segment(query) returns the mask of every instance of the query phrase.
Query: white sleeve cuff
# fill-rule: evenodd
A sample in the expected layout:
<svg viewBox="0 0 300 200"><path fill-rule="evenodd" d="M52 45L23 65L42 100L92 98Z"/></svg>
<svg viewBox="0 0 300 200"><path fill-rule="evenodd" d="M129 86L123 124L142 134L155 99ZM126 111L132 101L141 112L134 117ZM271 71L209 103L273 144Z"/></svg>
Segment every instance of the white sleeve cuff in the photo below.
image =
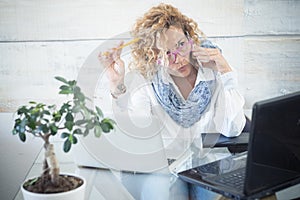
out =
<svg viewBox="0 0 300 200"><path fill-rule="evenodd" d="M223 74L219 74L220 79L223 84L225 90L234 89L236 89L238 86L238 82L237 75L235 71L231 71Z"/></svg>

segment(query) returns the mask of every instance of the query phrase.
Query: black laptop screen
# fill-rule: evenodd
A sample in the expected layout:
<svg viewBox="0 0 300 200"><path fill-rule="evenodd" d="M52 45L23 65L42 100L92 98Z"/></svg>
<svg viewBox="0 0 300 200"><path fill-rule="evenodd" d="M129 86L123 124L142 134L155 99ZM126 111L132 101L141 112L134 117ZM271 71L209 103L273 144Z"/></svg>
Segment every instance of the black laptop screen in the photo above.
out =
<svg viewBox="0 0 300 200"><path fill-rule="evenodd" d="M245 189L246 194L253 193L273 185L277 185L300 176L300 92L256 103L253 108L253 124L256 124L252 128L251 133L253 133L250 137L251 146L249 146L248 163L252 166L247 168L246 176L247 186ZM250 175L255 173L255 177Z"/></svg>

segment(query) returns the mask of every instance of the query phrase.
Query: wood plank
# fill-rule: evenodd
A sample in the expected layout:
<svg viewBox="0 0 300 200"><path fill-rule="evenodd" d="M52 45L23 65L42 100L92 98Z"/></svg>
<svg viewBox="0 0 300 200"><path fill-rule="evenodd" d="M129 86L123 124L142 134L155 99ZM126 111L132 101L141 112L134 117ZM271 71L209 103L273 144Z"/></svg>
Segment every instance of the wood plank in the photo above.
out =
<svg viewBox="0 0 300 200"><path fill-rule="evenodd" d="M46 100L49 93L52 99L56 99L56 89L53 85L53 76L59 74L69 77L74 77L90 52L104 40L93 38L110 38L114 36L121 38L125 35L119 35L123 25L123 34L129 26L129 19L135 19L153 5L157 5L158 1L138 3L132 0L125 3L121 1L106 2L102 1L92 1L88 3L79 0L73 4L66 0L59 2L45 1L41 2L23 1L14 2L0 0L0 43L0 79L1 107L4 111L9 110L30 97L39 99L41 94ZM293 91L299 90L299 60L296 55L299 51L298 26L292 26L298 23L298 13L294 13L299 6L298 1L263 1L259 4L249 0L244 5L242 1L210 1L204 4L201 0L188 5L183 1L169 1L197 21L202 29L210 36L221 35L221 37L213 38L223 50L224 55L232 66L238 70L241 90L246 97L247 101L246 107L251 108L252 104L257 100ZM101 27L94 25L93 19L100 19L101 23L107 24L104 19L108 16L108 10L113 13L112 23L121 24L121 26ZM246 34L262 34L262 37L248 37L238 36L241 32L242 23L239 17L245 9ZM280 36L272 38L265 35L276 34ZM132 8L132 12L127 12L125 8ZM283 33L276 27L288 31ZM284 34L293 34L289 37L285 37ZM281 23L277 23L280 15ZM293 29L285 29L285 25ZM32 91L31 97L27 91ZM117 32L118 27L118 35L112 34ZM270 23L275 19L274 24ZM128 18L123 18L125 14ZM121 16L121 20L116 18ZM262 21L259 17L264 17Z"/></svg>
<svg viewBox="0 0 300 200"><path fill-rule="evenodd" d="M125 2L120 0L108 1L90 1L87 3L83 0L74 2L69 0L57 1L18 1L16 2L0 0L0 38L2 41L35 40L60 40L83 39L108 38L121 33L129 31L137 17L139 17L152 6L156 5L161 1L140 1L130 0ZM187 3L174 0L169 2L180 9L183 13L195 19L198 23L200 28L209 35L214 36L228 36L246 34L299 34L300 20L299 13L300 1L294 0L281 1L277 0L263 0L258 2L251 0L243 1L239 0L221 1L216 0L210 1L194 1Z"/></svg>
<svg viewBox="0 0 300 200"><path fill-rule="evenodd" d="M244 7L245 11L244 12L245 34L252 35L265 35L272 34L270 35L298 34L299 36L300 30L300 0L258 0L246 0Z"/></svg>
<svg viewBox="0 0 300 200"><path fill-rule="evenodd" d="M97 53L106 49L119 42L112 40L98 40L93 41L81 41L59 42L32 42L0 43L0 54L2 58L0 62L0 111L6 112L15 110L18 106L27 102L30 100L51 102L52 103L60 103L61 97L57 94L59 83L54 80L54 76L60 75L70 79L77 79L79 73L86 73L85 76L89 82L92 77L102 79L97 57ZM238 70L243 70L242 50L243 40L240 38L213 38L212 41L217 43L223 51L224 55L232 65ZM103 101L105 108L109 106L104 97L109 97L109 92L107 88L107 82L101 83L101 80L92 83L88 82L87 84L97 84L97 91L95 95L98 101ZM130 56L130 49L125 47L122 58L128 63ZM88 68L83 72L83 67Z"/></svg>
<svg viewBox="0 0 300 200"><path fill-rule="evenodd" d="M251 108L254 102L265 99L289 93L300 90L300 62L299 58L300 44L300 37L271 37L269 38L251 38L245 39L245 44L244 57L245 61L244 78L241 83L244 87L243 93L246 99L246 108Z"/></svg>
<svg viewBox="0 0 300 200"><path fill-rule="evenodd" d="M60 98L57 96L59 83L53 79L55 75L63 76L69 79L76 79L78 71L89 53L99 45L100 41L96 41L92 42L42 42L38 43L34 42L20 43L0 43L0 52L1 56L0 65L0 112L3 112L15 110L18 106L31 100L51 102L57 102Z"/></svg>
<svg viewBox="0 0 300 200"><path fill-rule="evenodd" d="M47 99L51 102L58 99L57 94L57 82L52 78L57 75L61 75L71 79L77 78L80 69L93 50L100 45L102 41L76 41L72 42L9 43L0 44L0 51L2 58L0 61L0 111L10 111L14 109L21 103L26 103L29 99L36 100L43 100ZM246 109L250 109L255 101L295 91L300 90L300 61L298 57L300 39L296 37L288 37L284 38L272 37L264 38L218 38L213 40L222 48L224 55L230 64L238 71L240 87L240 90L247 100L246 105Z"/></svg>
<svg viewBox="0 0 300 200"><path fill-rule="evenodd" d="M129 1L117 0L110 1L102 0L97 0L87 1L83 0L73 1L69 0L53 1L49 0L39 1L10 1L0 0L0 41L9 41L62 40L97 39L110 38L121 33L128 32L131 28L137 18L142 16L148 9L159 4L161 0L145 1L127 0ZM205 1L207 0L185 2L178 0L167 1L180 9L185 14L193 18L199 23L199 27L209 35L221 35L226 36L242 34L243 22L243 0L224 0L220 2L219 0Z"/></svg>

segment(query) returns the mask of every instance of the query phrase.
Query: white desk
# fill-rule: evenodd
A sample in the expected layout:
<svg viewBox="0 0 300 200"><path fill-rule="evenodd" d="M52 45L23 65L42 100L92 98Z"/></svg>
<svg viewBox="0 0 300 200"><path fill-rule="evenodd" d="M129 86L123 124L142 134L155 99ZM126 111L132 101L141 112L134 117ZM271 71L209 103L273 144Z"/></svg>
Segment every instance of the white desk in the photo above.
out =
<svg viewBox="0 0 300 200"><path fill-rule="evenodd" d="M149 179L156 185L155 181L163 183L163 187L159 188L162 191L169 190L172 182L176 181L176 177L169 174L142 174L122 173L114 171L78 167L74 162L74 158L72 152L67 154L62 151L62 142L58 140L54 140L54 144L56 149L56 153L60 162L61 171L63 172L79 174L86 178L87 182L87 187L86 200L117 199L139 199L141 195L147 195L147 190L154 190L151 184L147 185L143 185L144 180ZM13 170L16 172L11 172L12 168L9 173L19 173L23 171L25 179L40 175L42 167L43 156L42 145L42 141L29 139L27 142L30 144L25 144L19 143L19 139L11 135L11 131L13 122L11 113L0 113L1 134L7 136L3 144L7 144L1 153L8 154L11 160L4 160L7 162L16 163L16 159L20 159L26 160L26 165L20 164L20 160L18 162L14 167L21 169L19 170ZM300 184L297 185L275 193L278 200L283 200L300 197ZM24 180L21 180L19 175L18 177L14 182L15 190L18 191L14 199L15 200L23 200L21 192L19 189L21 184ZM23 153L22 158L13 156L18 152ZM7 173L6 169L1 166L1 174ZM22 149L16 150L17 146L21 146ZM178 199L178 196L169 198L171 199ZM3 181L2 179L1 184L5 184ZM25 169L29 169L27 173ZM2 141L4 141L2 136Z"/></svg>
<svg viewBox="0 0 300 200"><path fill-rule="evenodd" d="M176 177L170 174L136 174L99 169L78 167L73 161L73 157L72 153L63 154L62 149L61 142L54 142L58 158L60 161L61 172L65 172L78 174L84 177L87 181L86 200L92 200L129 199L127 200L136 199L140 199L142 195L146 195L147 191L156 187L151 187L158 182L164 186L156 189L162 190L156 192L159 194L163 191L169 190L173 182L176 181ZM300 197L300 184L297 185L276 193L276 199L283 200ZM36 176L40 174L42 166L43 151L41 151L28 173L27 178ZM176 196L171 196L170 199L176 199L180 196L187 195L184 193L177 193ZM23 200L20 190L14 200ZM147 180L148 185L142 184ZM189 199L184 197L181 199ZM155 195L155 191L153 191Z"/></svg>

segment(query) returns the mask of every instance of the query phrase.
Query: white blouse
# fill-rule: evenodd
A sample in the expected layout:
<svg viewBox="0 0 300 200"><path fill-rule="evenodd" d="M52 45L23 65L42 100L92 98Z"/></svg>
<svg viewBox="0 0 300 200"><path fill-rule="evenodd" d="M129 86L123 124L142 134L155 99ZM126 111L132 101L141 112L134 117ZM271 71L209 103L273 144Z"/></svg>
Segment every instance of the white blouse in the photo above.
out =
<svg viewBox="0 0 300 200"><path fill-rule="evenodd" d="M162 136L168 157L177 158L185 149L190 149L191 145L199 150L203 155L201 133L220 133L227 137L238 136L245 125L246 121L243 109L244 103L244 99L237 89L237 76L235 71L228 72L223 74L218 73L206 68L202 68L198 70L197 79L195 85L201 81L213 81L212 96L209 104L198 122L188 128L184 128L177 124L162 108L156 98L150 81L146 80L140 75L138 73L132 72L128 73L125 78L125 84L127 88L127 92L114 100L113 105L114 112L127 113L131 119L141 126L146 126L150 123L153 116L154 116L161 120L163 127ZM164 71L162 79L166 82L171 82L175 86L175 85L171 77ZM181 95L177 87L175 87L178 94Z"/></svg>

